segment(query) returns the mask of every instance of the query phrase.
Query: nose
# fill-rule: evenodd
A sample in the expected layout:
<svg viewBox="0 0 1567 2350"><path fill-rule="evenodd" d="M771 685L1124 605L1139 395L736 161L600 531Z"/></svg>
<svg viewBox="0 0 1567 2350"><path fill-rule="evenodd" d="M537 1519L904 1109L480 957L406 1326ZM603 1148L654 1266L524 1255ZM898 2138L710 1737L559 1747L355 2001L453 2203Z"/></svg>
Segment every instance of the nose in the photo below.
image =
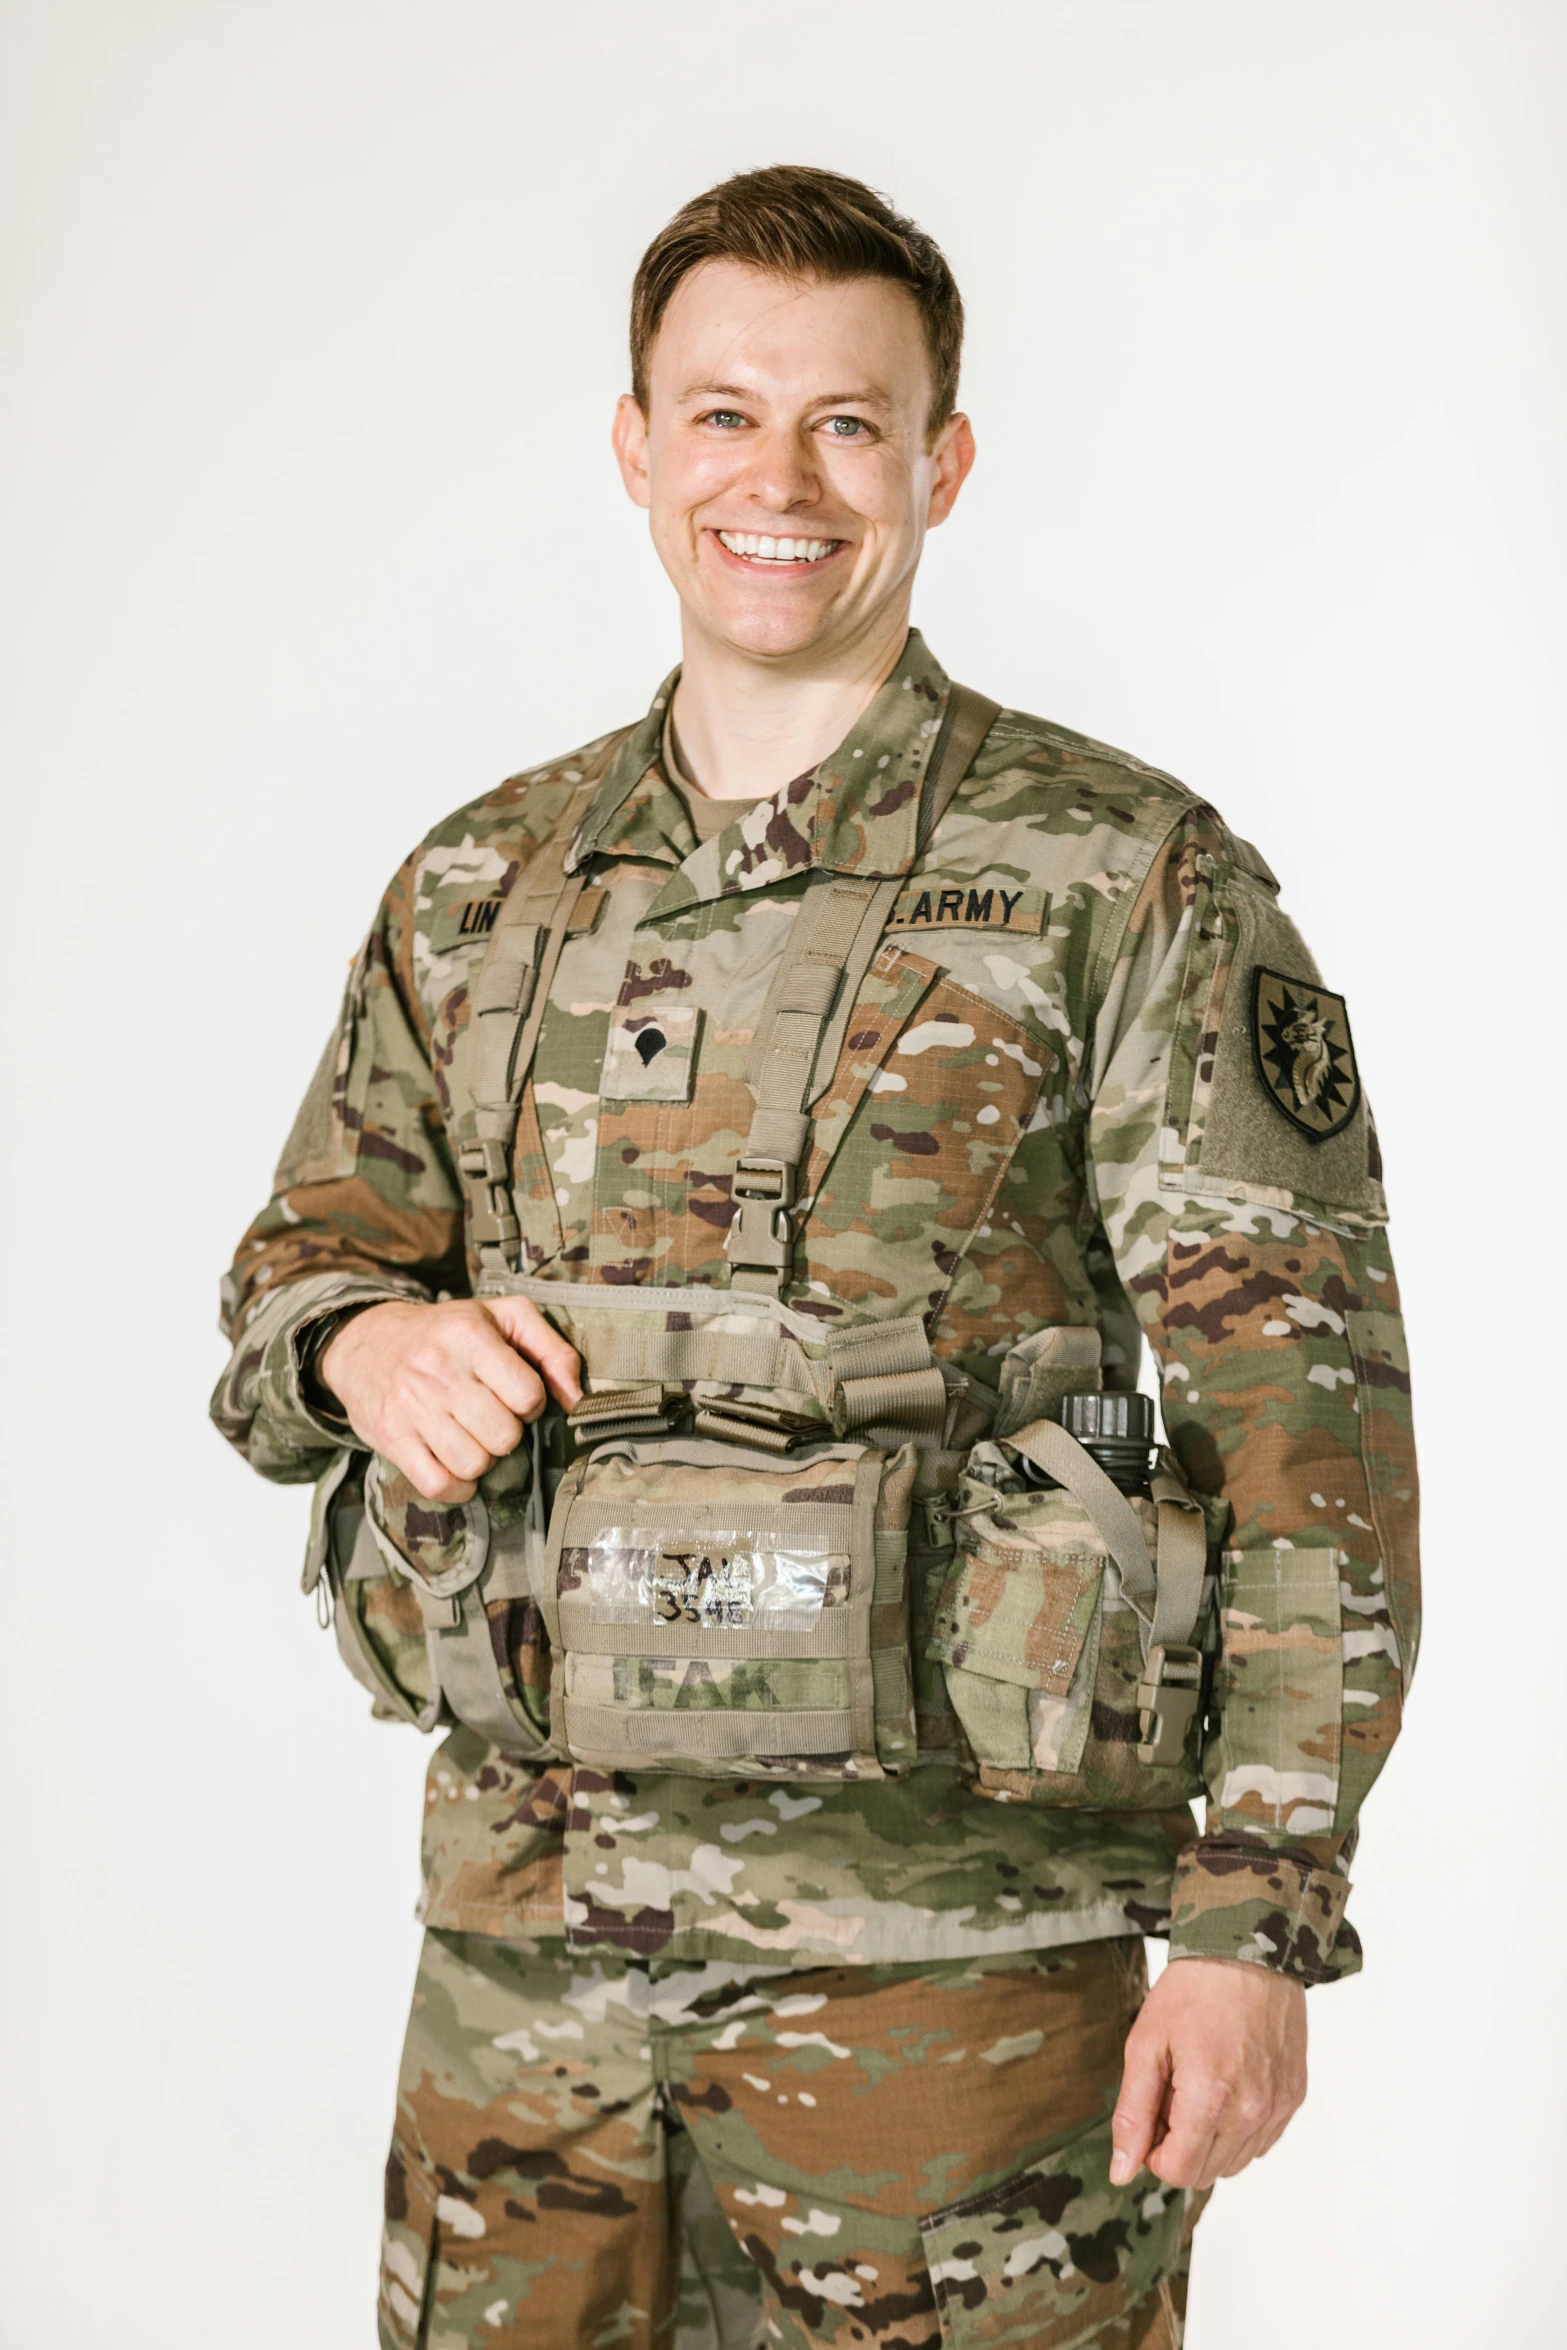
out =
<svg viewBox="0 0 1567 2350"><path fill-rule="evenodd" d="M806 436L783 425L770 428L753 443L746 487L751 497L778 517L819 501L821 489L814 448Z"/></svg>

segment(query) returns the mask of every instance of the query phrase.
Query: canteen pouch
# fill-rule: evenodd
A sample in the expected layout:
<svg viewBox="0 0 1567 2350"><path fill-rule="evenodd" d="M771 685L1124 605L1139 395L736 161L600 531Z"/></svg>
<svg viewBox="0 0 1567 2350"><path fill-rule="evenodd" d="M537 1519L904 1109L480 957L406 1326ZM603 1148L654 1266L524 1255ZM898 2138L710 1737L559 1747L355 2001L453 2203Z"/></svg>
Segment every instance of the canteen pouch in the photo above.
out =
<svg viewBox="0 0 1567 2350"><path fill-rule="evenodd" d="M547 1654L535 1586L543 1548L527 1451L497 1465L470 1503L450 1507L429 1503L385 1459L344 1452L319 1487L304 1587L323 1590L342 1659L371 1696L378 1718L407 1720L423 1731L460 1721L510 1753L539 1757L548 1751Z"/></svg>
<svg viewBox="0 0 1567 2350"><path fill-rule="evenodd" d="M1128 1597L1110 1543L1086 1507L1069 1490L1026 1488L1000 1445L975 1446L951 1510L956 1548L926 1654L943 1665L948 1693L972 1753L971 1782L984 1795L1076 1808L1148 1810L1173 1807L1203 1792L1201 1686L1206 1656L1188 1672L1198 1702L1180 1706L1179 1736L1170 1759L1152 1763L1139 1758L1145 1732L1144 1622ZM1153 1498L1126 1496L1152 1562L1158 1558L1161 1510L1196 1508L1168 1455L1161 1455ZM1212 1639L1212 1572L1205 1574L1191 1646L1206 1653ZM1211 1564L1214 1528L1203 1524Z"/></svg>
<svg viewBox="0 0 1567 2350"><path fill-rule="evenodd" d="M907 1545L917 1458L912 1443L889 1452L851 1441L813 1445L789 1456L698 1438L605 1440L571 1466L554 1500L544 1587L554 1667L550 1696L552 1742L575 1761L603 1769L651 1769L729 1778L875 1779L913 1766L916 1743L908 1628Z"/></svg>

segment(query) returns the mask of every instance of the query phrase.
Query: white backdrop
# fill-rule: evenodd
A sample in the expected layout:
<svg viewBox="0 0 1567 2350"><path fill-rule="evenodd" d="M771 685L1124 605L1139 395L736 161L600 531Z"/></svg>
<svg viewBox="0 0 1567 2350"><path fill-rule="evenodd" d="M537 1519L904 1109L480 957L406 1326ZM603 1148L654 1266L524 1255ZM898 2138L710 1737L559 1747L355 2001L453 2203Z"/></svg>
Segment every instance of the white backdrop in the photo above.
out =
<svg viewBox="0 0 1567 2350"><path fill-rule="evenodd" d="M421 1742L370 1722L295 1587L306 1500L253 1480L205 1426L217 1276L255 1206L383 881L428 823L507 773L637 713L674 652L673 608L606 446L635 257L680 199L727 171L781 158L829 163L888 189L946 245L972 312L965 390L982 457L954 521L932 543L915 615L956 675L1174 768L1263 846L1333 985L1347 993L1385 1137L1427 1468L1430 1633L1408 1732L1369 1808L1355 1910L1370 1956L1360 1981L1312 1996L1314 2095L1279 2152L1221 2195L1202 2232L1192 2350L1545 2346L1561 2340L1564 1674L1547 1445L1565 1418L1547 1242L1559 1229L1560 984L1567 16L1559 0L1028 0L558 7L516 0L13 0L0 19L4 330L6 893L5 1881L0 2336L8 2350L346 2350L368 2344L379 2172L412 1967Z"/></svg>

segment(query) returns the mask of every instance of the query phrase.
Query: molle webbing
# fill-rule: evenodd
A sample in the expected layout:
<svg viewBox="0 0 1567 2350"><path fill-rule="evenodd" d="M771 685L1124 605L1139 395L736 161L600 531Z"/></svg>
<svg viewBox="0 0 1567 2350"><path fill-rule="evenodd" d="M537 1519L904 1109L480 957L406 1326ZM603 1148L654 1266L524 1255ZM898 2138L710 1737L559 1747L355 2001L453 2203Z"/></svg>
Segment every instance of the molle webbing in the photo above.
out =
<svg viewBox="0 0 1567 2350"><path fill-rule="evenodd" d="M793 1213L811 1129L808 1108L832 1076L848 1019L905 877L877 879L837 874L812 881L785 945L749 1058L747 1080L756 1107L733 1181L735 1211L726 1243L734 1290L780 1295L788 1279L793 1249ZM998 706L954 684L924 780L917 849L922 854L999 712Z"/></svg>

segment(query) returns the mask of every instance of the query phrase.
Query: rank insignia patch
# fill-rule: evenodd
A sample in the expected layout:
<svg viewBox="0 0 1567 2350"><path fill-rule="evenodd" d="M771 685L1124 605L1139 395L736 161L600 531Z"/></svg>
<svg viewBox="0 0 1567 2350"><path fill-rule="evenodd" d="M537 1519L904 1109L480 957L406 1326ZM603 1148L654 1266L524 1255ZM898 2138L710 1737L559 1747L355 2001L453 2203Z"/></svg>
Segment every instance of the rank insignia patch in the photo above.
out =
<svg viewBox="0 0 1567 2350"><path fill-rule="evenodd" d="M1263 1086L1279 1110L1311 1141L1327 1140L1345 1130L1360 1101L1360 1082L1344 999L1304 980L1292 979L1261 966L1254 971L1251 1016L1252 1049Z"/></svg>

